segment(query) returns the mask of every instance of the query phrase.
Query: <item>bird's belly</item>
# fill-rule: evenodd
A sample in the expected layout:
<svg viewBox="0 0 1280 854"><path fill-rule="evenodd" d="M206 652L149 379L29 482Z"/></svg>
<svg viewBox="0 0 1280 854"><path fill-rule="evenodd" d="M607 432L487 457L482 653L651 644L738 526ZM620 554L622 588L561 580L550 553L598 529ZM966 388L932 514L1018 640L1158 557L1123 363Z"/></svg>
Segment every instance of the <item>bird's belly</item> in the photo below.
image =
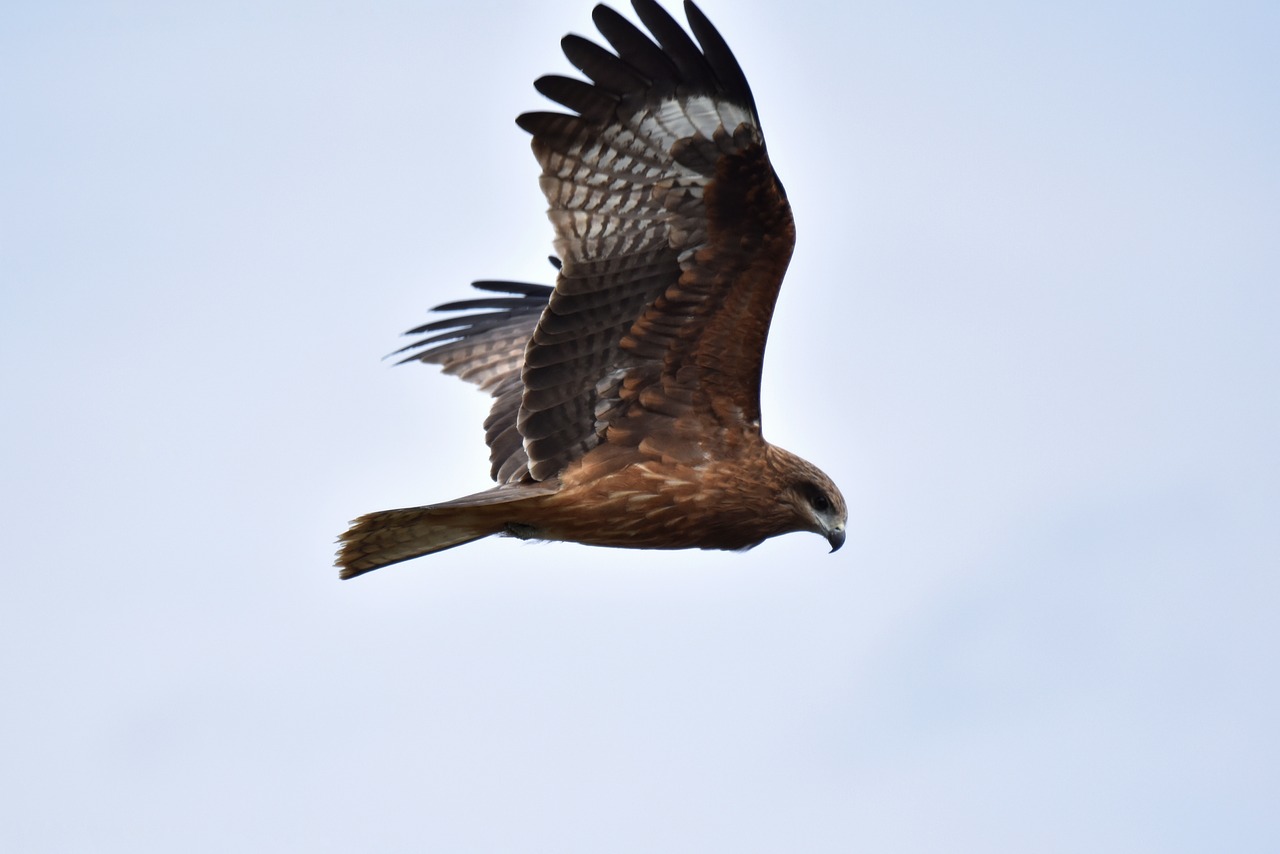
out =
<svg viewBox="0 0 1280 854"><path fill-rule="evenodd" d="M650 477L621 477L579 486L569 485L548 499L535 519L522 519L520 531L508 531L512 535L613 547L659 549L682 549L691 548L737 550L752 547L775 532L769 529L763 517L734 496L693 479L657 481Z"/></svg>

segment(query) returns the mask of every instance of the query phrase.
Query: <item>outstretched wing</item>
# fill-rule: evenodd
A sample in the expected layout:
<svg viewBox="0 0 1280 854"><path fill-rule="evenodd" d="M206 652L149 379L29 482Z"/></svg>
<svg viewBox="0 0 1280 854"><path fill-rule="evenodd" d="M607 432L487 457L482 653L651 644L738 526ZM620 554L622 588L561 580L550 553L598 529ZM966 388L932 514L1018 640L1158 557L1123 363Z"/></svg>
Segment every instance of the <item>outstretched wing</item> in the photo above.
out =
<svg viewBox="0 0 1280 854"><path fill-rule="evenodd" d="M485 424L486 441L490 448L491 476L500 483L522 479L527 472L527 458L516 421L524 390L520 375L527 345L552 292L548 286L502 281L479 281L473 283L474 288L506 296L459 301L437 306L434 311L467 312L422 325L404 334L428 336L400 349L395 355L411 353L400 362L417 361L440 365L446 373L456 375L491 393L495 400Z"/></svg>
<svg viewBox="0 0 1280 854"><path fill-rule="evenodd" d="M564 53L591 82L550 75L535 82L539 91L577 114L527 113L517 122L532 135L562 268L525 353L517 424L532 478L544 480L602 441L613 441L608 428L644 412L748 430L759 430L759 380L770 317L794 243L794 224L784 191L768 160L757 112L744 74L720 35L691 1L684 4L695 41L654 0L632 0L652 39L612 9L597 5L592 18L616 54L572 34L563 40Z"/></svg>

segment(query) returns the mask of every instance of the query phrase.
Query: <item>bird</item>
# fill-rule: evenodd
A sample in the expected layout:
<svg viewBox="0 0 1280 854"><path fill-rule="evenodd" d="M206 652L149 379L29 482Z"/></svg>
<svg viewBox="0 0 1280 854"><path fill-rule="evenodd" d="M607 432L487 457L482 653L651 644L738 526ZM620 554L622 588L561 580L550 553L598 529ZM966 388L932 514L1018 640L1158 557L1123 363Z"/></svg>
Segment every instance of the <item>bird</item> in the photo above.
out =
<svg viewBox="0 0 1280 854"><path fill-rule="evenodd" d="M684 2L688 31L654 0L631 0L645 31L609 6L596 5L591 17L608 47L571 33L560 42L565 56L587 79L548 74L534 81L536 90L568 112L538 111L518 115L517 125L530 134L554 235L555 287L507 281L473 282L485 296L437 306L445 316L404 333L425 336L401 349L402 362L432 363L490 393L494 401L484 425L495 487L442 503L370 513L355 520L341 539L337 562L342 579L493 536L641 549L748 550L769 538L792 532L817 532L835 552L846 540L847 507L840 490L819 467L763 439L759 388L766 339L777 296L795 244L795 225L787 195L768 157L758 112L746 76L722 36L691 0Z"/></svg>

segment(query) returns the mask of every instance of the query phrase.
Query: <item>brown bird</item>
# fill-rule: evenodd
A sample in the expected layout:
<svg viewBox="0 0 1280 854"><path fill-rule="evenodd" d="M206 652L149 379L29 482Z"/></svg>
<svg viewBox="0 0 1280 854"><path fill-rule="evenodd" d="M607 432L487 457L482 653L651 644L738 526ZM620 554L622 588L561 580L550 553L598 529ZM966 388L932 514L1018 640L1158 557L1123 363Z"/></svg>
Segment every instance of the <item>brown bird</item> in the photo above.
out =
<svg viewBox="0 0 1280 854"><path fill-rule="evenodd" d="M476 282L475 288L501 295L441 305L437 311L464 312L409 331L429 336L399 351L479 385L496 399L485 424L495 488L445 503L365 514L343 536L338 561L343 579L493 535L645 549L748 549L773 536L798 531L818 532L837 550L844 542L847 509L841 493L823 471L762 437L759 389L768 325L796 237L791 209L768 157L754 100L741 68L719 33L692 2L684 3L693 38L653 0L632 0L652 38L609 7L596 6L592 18L614 52L573 34L562 39L563 51L590 81L552 75L535 81L537 90L573 113L523 113L516 122L531 134L559 257L555 288L511 282Z"/></svg>

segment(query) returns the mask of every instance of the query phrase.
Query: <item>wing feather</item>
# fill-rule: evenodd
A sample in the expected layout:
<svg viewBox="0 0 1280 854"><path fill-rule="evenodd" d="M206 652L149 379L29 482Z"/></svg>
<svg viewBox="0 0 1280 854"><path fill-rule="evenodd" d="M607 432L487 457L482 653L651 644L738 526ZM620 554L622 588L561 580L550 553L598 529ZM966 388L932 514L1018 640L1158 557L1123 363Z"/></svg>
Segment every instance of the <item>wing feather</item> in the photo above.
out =
<svg viewBox="0 0 1280 854"><path fill-rule="evenodd" d="M535 80L535 89L546 97L587 117L594 121L605 121L617 107L618 98L591 84L581 80L557 75L547 75Z"/></svg>
<svg viewBox="0 0 1280 854"><path fill-rule="evenodd" d="M591 82L553 76L539 79L537 89L577 114L534 112L520 116L517 123L531 134L562 266L554 290L529 339L521 375L524 389L516 419L530 477L543 480L603 441L639 435L635 415L697 417L727 429L759 430L759 372L773 305L794 244L794 226L786 196L770 165L753 99L744 74L722 37L691 2L684 4L695 39L653 0L632 0L637 14L652 38L614 11L598 6L592 18L615 54L576 35L562 41L566 56Z"/></svg>
<svg viewBox="0 0 1280 854"><path fill-rule="evenodd" d="M479 290L508 295L446 303L432 310L444 312L481 312L458 315L427 323L408 331L406 335L428 335L397 351L395 355L409 353L400 362L418 361L441 366L445 372L474 383L494 397L494 402L485 424L486 442L490 448L491 474L500 484L523 479L527 471L527 455L516 423L525 390L521 375L527 345L553 290L548 286L502 281L480 281L472 284Z"/></svg>
<svg viewBox="0 0 1280 854"><path fill-rule="evenodd" d="M606 91L625 92L645 88L649 81L640 73L619 58L602 47L582 37L571 34L562 39L562 49L568 59L597 85Z"/></svg>
<svg viewBox="0 0 1280 854"><path fill-rule="evenodd" d="M696 5L688 2L685 7L691 29L702 48L704 54L724 92L733 100L748 107L753 115L757 114L754 100L747 79L736 58L721 35Z"/></svg>
<svg viewBox="0 0 1280 854"><path fill-rule="evenodd" d="M652 86L658 81L671 81L679 78L679 70L668 55L631 22L610 7L598 4L592 12L593 21L621 59L646 77Z"/></svg>
<svg viewBox="0 0 1280 854"><path fill-rule="evenodd" d="M708 93L714 92L721 88L705 56L700 48L673 17L661 6L653 0L633 0L633 7L641 20L657 40L659 46L663 49L680 71L682 83L693 91ZM685 3L686 10L690 9L691 3Z"/></svg>

